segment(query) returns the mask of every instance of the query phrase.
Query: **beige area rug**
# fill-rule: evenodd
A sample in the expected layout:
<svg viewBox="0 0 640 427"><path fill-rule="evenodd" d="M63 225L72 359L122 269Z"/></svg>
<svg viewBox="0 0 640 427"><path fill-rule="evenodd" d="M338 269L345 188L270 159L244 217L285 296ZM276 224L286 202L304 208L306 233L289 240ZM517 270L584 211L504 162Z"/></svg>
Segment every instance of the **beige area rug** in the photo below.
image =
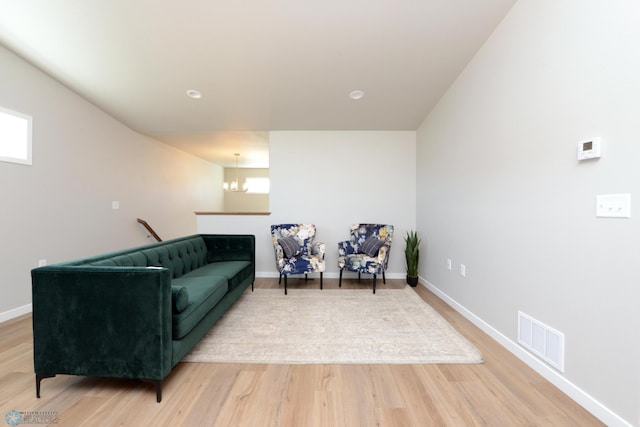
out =
<svg viewBox="0 0 640 427"><path fill-rule="evenodd" d="M185 358L184 362L291 364L380 364L483 363L482 354L408 286L403 289L378 289L375 295L370 290L334 289L329 290L291 289L286 297L281 289L256 289L253 293L248 289Z"/></svg>

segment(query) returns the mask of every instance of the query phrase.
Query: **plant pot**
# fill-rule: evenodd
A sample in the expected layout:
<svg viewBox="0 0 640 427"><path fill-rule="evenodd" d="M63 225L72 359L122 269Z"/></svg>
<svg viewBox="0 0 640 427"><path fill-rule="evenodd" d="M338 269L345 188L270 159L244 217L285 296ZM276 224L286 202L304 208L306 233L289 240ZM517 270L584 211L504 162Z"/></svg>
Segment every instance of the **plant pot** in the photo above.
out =
<svg viewBox="0 0 640 427"><path fill-rule="evenodd" d="M418 283L418 277L416 276L414 277L406 276L406 282L412 287L416 287Z"/></svg>

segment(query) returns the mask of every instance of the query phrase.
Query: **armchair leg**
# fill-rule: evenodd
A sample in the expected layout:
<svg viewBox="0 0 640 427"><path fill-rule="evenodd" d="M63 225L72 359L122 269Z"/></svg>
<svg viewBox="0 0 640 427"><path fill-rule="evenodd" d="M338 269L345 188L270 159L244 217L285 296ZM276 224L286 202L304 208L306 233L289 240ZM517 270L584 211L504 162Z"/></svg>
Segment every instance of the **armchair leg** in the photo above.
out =
<svg viewBox="0 0 640 427"><path fill-rule="evenodd" d="M286 296L287 294L287 275L284 275L284 292Z"/></svg>
<svg viewBox="0 0 640 427"><path fill-rule="evenodd" d="M361 272L358 272L358 281L360 281L361 277Z"/></svg>
<svg viewBox="0 0 640 427"><path fill-rule="evenodd" d="M343 270L341 269L340 268L339 277L339 287L341 287L341 283Z"/></svg>
<svg viewBox="0 0 640 427"><path fill-rule="evenodd" d="M323 287L323 272L320 272L320 288L322 291Z"/></svg>
<svg viewBox="0 0 640 427"><path fill-rule="evenodd" d="M376 274L373 274L373 292L375 295L376 287Z"/></svg>
<svg viewBox="0 0 640 427"><path fill-rule="evenodd" d="M384 270L382 272L383 284L386 284L386 282Z"/></svg>
<svg viewBox="0 0 640 427"><path fill-rule="evenodd" d="M278 283L280 286L282 278L282 274L280 273L279 277L279 281Z"/></svg>
<svg viewBox="0 0 640 427"><path fill-rule="evenodd" d="M308 279L308 275L309 274L305 273L305 281L309 280Z"/></svg>

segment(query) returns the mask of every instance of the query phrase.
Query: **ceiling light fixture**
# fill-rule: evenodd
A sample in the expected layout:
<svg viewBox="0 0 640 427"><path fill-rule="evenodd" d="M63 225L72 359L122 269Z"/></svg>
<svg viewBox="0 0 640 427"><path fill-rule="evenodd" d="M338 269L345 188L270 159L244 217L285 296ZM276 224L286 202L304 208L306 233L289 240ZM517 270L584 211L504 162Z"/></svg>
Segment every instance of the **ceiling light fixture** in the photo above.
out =
<svg viewBox="0 0 640 427"><path fill-rule="evenodd" d="M238 161L240 154L238 153L233 153L236 158L236 176L235 181L231 181L230 183L226 182L223 183L223 187L224 191L237 192L248 192L248 187L246 181L242 184L242 189L239 185L238 172Z"/></svg>
<svg viewBox="0 0 640 427"><path fill-rule="evenodd" d="M198 99L202 98L202 93L197 90L191 89L189 90L187 90L186 95L193 99Z"/></svg>
<svg viewBox="0 0 640 427"><path fill-rule="evenodd" d="M362 98L364 96L364 92L361 90L355 90L351 92L350 91L349 97L354 100L358 100Z"/></svg>

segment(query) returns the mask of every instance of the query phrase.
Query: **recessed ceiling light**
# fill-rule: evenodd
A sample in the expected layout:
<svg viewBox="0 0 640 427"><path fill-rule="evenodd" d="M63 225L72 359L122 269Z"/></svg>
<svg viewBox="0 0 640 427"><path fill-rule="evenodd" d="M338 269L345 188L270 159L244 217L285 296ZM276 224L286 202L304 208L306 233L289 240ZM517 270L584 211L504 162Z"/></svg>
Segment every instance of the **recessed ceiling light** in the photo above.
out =
<svg viewBox="0 0 640 427"><path fill-rule="evenodd" d="M354 100L358 100L362 98L364 96L364 92L360 90L355 90L351 92L350 91L349 97Z"/></svg>
<svg viewBox="0 0 640 427"><path fill-rule="evenodd" d="M194 99L198 99L202 98L202 93L196 90L191 89L186 92L189 97Z"/></svg>

